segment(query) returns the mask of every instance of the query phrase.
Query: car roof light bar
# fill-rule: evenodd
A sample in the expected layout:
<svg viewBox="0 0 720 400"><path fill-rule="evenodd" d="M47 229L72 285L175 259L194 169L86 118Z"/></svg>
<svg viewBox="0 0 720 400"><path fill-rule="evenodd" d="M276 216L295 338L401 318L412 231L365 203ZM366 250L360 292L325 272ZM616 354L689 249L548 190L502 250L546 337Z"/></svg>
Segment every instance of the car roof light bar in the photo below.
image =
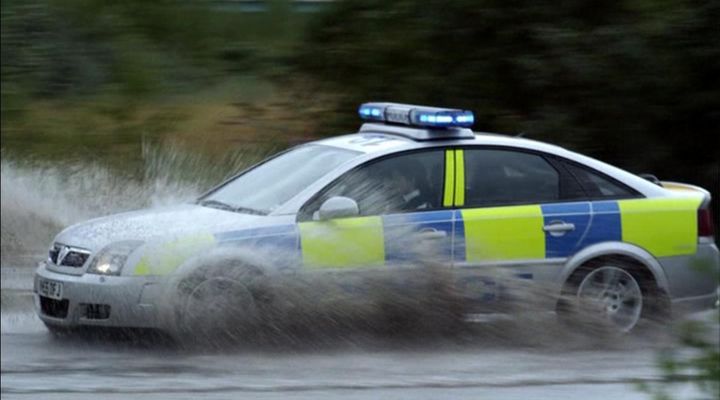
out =
<svg viewBox="0 0 720 400"><path fill-rule="evenodd" d="M363 120L387 123L430 128L450 128L471 127L474 122L474 115L472 111L456 109L441 108L407 104L391 103L364 103L359 107L358 112L360 116Z"/></svg>

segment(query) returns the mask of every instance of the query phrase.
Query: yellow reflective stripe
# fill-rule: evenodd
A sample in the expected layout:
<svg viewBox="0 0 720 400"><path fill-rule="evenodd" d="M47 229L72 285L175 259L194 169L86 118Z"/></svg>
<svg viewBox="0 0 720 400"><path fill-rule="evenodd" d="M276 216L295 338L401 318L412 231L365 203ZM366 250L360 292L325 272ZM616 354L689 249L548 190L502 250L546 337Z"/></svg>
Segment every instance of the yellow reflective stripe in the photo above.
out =
<svg viewBox="0 0 720 400"><path fill-rule="evenodd" d="M215 238L211 233L183 237L163 244L156 248L149 248L136 266L134 272L135 275L165 275L173 272L184 262L190 257L202 250L212 247L215 243Z"/></svg>
<svg viewBox="0 0 720 400"><path fill-rule="evenodd" d="M455 150L455 203L454 201L455 206L463 206L464 204L465 191L464 168L464 153L462 149L457 149L459 150Z"/></svg>
<svg viewBox="0 0 720 400"><path fill-rule="evenodd" d="M446 150L445 165L444 193L443 202L443 206L448 207L452 207L453 205L455 193L455 184L454 180L455 166L454 168L455 163L454 150Z"/></svg>
<svg viewBox="0 0 720 400"><path fill-rule="evenodd" d="M622 241L638 245L657 257L669 256L695 253L697 249L697 210L702 200L702 197L687 197L683 198L661 198L622 200L618 201L621 215Z"/></svg>
<svg viewBox="0 0 720 400"><path fill-rule="evenodd" d="M379 265L384 263L385 255L382 218L378 216L339 219L324 221L303 222L299 224L303 262L306 266L338 268L356 266L364 266Z"/></svg>
<svg viewBox="0 0 720 400"><path fill-rule="evenodd" d="M466 248L466 258L467 262L478 261L493 261L527 259L545 259L545 237L542 229L543 223L542 209L539 205L522 206L500 207L461 210L464 225Z"/></svg>

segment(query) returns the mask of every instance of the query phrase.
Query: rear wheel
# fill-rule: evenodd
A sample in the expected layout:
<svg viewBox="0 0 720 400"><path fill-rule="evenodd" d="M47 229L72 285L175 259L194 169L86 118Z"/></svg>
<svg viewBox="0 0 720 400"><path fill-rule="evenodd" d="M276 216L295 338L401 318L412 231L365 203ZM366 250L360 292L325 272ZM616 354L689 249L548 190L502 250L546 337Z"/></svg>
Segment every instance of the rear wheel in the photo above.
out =
<svg viewBox="0 0 720 400"><path fill-rule="evenodd" d="M643 310L643 294L639 284L632 274L621 268L613 266L603 266L592 271L584 277L577 291L577 297L581 312L585 312L602 316L619 332L629 332L637 325Z"/></svg>
<svg viewBox="0 0 720 400"><path fill-rule="evenodd" d="M667 308L651 274L647 270L632 263L618 260L610 262L606 261L591 263L580 268L569 278L557 307L558 315L563 322L595 332L600 331L623 334L635 330L642 319L662 320L667 313Z"/></svg>

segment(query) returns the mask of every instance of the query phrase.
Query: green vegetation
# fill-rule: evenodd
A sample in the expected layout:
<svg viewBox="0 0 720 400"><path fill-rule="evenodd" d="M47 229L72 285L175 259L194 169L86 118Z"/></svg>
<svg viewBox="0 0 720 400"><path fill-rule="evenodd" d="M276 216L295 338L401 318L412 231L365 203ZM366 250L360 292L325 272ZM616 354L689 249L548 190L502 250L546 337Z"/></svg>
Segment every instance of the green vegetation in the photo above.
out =
<svg viewBox="0 0 720 400"><path fill-rule="evenodd" d="M24 99L49 98L72 98L102 94L122 95L127 103L133 103L140 97L171 94L191 90L226 79L228 75L245 75L264 70L286 56L305 18L304 14L290 14L281 1L264 13L234 13L215 10L204 2L181 2L173 0L151 1L135 0L109 3L101 0L8 0L2 2L2 69L3 91L3 114L22 110L17 105Z"/></svg>
<svg viewBox="0 0 720 400"><path fill-rule="evenodd" d="M309 14L291 12L288 1L271 1L265 13L245 13L216 9L213 2L195 1L182 2L173 0L108 2L99 0L2 0L2 157L100 162L125 169L141 169L142 143L178 141L211 154L226 151L228 142L255 146L266 141L270 147L287 145L291 131L300 125L284 123L291 117L277 103L279 95L270 81L275 75L283 73L283 67Z"/></svg>

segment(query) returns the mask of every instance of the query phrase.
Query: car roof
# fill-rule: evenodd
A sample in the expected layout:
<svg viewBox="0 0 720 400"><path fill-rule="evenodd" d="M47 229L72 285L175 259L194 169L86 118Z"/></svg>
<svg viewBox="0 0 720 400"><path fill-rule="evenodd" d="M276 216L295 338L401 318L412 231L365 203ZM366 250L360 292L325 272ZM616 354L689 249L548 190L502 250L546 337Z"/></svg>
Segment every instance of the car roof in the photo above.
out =
<svg viewBox="0 0 720 400"><path fill-rule="evenodd" d="M488 145L505 146L542 151L560 155L570 152L564 148L551 144L524 138L493 133L465 131L463 137L451 137L445 138L437 134L433 137L427 138L430 131L422 129L409 129L402 127L387 127L381 124L364 124L362 129L358 132L320 140L315 143L337 147L368 154L373 153L382 153L398 151L414 148L445 146L478 145ZM406 134L402 132L417 132L417 136L423 139L414 139L412 133Z"/></svg>

